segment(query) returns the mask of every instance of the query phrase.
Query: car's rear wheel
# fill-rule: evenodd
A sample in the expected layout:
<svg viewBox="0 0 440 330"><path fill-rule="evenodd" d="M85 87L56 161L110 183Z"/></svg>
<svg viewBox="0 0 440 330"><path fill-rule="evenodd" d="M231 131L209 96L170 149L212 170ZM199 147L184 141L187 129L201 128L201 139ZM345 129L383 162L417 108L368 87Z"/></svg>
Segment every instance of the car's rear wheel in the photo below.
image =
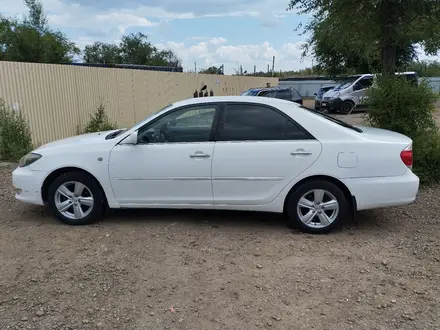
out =
<svg viewBox="0 0 440 330"><path fill-rule="evenodd" d="M288 198L286 208L287 214L289 218L290 225L297 227L303 232L319 234L327 233L339 225L342 220L349 214L349 204L342 190L336 185L330 182L322 180L315 180L306 182L296 189Z"/></svg>
<svg viewBox="0 0 440 330"><path fill-rule="evenodd" d="M89 224L95 221L102 215L104 207L104 196L101 188L95 180L87 174L79 172L69 172L61 175L55 179L49 187L48 198L48 203L58 219L63 222L70 225L82 225Z"/></svg>

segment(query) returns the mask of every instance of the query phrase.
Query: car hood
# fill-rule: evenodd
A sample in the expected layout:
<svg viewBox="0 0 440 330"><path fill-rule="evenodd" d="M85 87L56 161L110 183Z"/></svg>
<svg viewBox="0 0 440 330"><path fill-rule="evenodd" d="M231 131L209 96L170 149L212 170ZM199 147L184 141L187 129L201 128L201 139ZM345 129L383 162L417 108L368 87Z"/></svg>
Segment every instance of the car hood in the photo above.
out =
<svg viewBox="0 0 440 330"><path fill-rule="evenodd" d="M50 148L67 146L76 145L84 145L91 144L103 141L105 141L105 137L109 134L113 132L119 131L121 129L113 130L85 134L74 136L48 143L35 150L42 150Z"/></svg>
<svg viewBox="0 0 440 330"><path fill-rule="evenodd" d="M340 92L341 91L330 90L326 92L325 92L322 97L323 99L326 98L335 98L339 96Z"/></svg>

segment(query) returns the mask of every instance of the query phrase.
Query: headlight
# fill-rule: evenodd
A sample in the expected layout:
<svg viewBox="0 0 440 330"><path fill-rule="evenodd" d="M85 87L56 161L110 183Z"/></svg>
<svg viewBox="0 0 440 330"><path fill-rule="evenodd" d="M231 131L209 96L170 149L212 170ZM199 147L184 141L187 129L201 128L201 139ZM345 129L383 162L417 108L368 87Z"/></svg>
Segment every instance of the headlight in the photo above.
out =
<svg viewBox="0 0 440 330"><path fill-rule="evenodd" d="M19 167L25 167L35 162L42 157L42 155L35 153L28 153L28 154L22 157L19 162Z"/></svg>

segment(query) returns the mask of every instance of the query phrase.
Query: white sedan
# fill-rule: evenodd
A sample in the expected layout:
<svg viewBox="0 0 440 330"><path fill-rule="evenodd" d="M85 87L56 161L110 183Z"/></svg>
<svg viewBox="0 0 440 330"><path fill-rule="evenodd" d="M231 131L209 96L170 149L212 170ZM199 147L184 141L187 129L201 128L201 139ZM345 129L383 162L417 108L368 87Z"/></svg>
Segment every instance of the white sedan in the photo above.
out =
<svg viewBox="0 0 440 330"><path fill-rule="evenodd" d="M257 211L286 213L291 224L306 232L317 233L328 232L356 211L411 203L415 200L419 187L419 178L411 171L413 159L412 139L392 131L360 126L354 127L334 118L288 101L263 97L229 96L188 99L168 106L143 120L129 129L81 135L46 144L23 157L12 176L17 199L23 202L40 205L48 204L60 221L73 225L88 224L98 219L107 208L179 208Z"/></svg>

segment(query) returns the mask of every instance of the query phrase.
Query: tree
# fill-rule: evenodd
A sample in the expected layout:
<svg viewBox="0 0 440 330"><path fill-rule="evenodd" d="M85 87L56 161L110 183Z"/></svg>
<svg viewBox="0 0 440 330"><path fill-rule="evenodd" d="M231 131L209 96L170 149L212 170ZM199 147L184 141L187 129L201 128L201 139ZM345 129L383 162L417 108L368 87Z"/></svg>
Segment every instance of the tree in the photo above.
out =
<svg viewBox="0 0 440 330"><path fill-rule="evenodd" d="M440 48L440 5L438 1L432 0L360 0L356 1L348 0L291 0L287 10L297 10L299 14L312 14L312 19L304 26L297 27L303 29L302 33L312 33L304 49L304 54L311 52L315 54L319 62L326 68L333 68L343 66L369 69L365 71L379 71L385 74L390 75L413 60L416 55L415 48L417 44L422 46L426 54L435 55Z"/></svg>
<svg viewBox="0 0 440 330"><path fill-rule="evenodd" d="M84 56L83 58L85 63L98 63L102 64L106 63L111 64L122 64L122 58L120 54L120 50L118 46L111 44L107 44L100 42L96 42L92 45L86 45L84 51Z"/></svg>
<svg viewBox="0 0 440 330"><path fill-rule="evenodd" d="M73 61L74 56L80 52L78 48L64 34L59 31L51 30L47 23L42 4L36 0L24 0L29 10L28 17L21 21L14 18L7 18L0 15L0 60L11 61L48 63L68 63Z"/></svg>
<svg viewBox="0 0 440 330"><path fill-rule="evenodd" d="M176 55L170 50L160 50L149 42L146 35L140 33L135 34L130 34L122 37L119 45L107 44L100 42L96 42L92 45L86 46L84 52L84 62L89 63L101 63L124 64L150 65L159 66L179 66L180 62Z"/></svg>
<svg viewBox="0 0 440 330"><path fill-rule="evenodd" d="M408 70L417 72L420 77L439 77L440 75L440 62L438 61L418 61L412 63L408 66Z"/></svg>
<svg viewBox="0 0 440 330"><path fill-rule="evenodd" d="M198 72L201 74L223 74L223 68L222 66L220 67L212 66L206 69L203 69Z"/></svg>

